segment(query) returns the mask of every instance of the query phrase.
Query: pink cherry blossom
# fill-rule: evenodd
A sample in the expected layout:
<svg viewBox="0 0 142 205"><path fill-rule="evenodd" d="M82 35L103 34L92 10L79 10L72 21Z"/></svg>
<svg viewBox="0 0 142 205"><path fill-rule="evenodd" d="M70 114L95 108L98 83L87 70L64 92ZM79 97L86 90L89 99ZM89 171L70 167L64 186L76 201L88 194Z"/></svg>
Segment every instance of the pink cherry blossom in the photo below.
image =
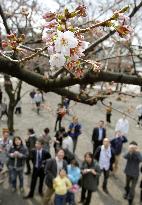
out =
<svg viewBox="0 0 142 205"><path fill-rule="evenodd" d="M122 13L117 14L119 15L118 19L118 23L122 25L129 25L130 23L130 18Z"/></svg>
<svg viewBox="0 0 142 205"><path fill-rule="evenodd" d="M56 19L51 20L53 21L47 22L45 23L44 28L46 28L54 31L55 30L57 29L58 23L56 20Z"/></svg>
<svg viewBox="0 0 142 205"><path fill-rule="evenodd" d="M48 12L44 14L43 17L47 22L52 21L50 20L56 19L56 14L51 12Z"/></svg>

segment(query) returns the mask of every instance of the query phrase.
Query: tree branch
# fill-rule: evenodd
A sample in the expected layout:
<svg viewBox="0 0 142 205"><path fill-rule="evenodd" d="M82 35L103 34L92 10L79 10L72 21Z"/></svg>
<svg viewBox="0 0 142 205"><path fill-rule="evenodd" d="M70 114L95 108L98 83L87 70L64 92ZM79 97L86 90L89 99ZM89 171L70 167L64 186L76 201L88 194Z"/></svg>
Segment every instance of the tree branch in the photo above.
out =
<svg viewBox="0 0 142 205"><path fill-rule="evenodd" d="M131 19L133 17L142 6L142 0L138 5L137 7L136 5L129 16Z"/></svg>
<svg viewBox="0 0 142 205"><path fill-rule="evenodd" d="M69 76L65 76L64 78L48 79L45 79L44 76L33 72L27 69L21 68L18 63L14 63L9 61L8 60L1 57L0 58L0 72L5 73L12 76L24 81L27 83L39 88L40 89L46 92L53 91L58 88L64 88L62 87L72 86L76 84L81 84L79 85L86 84L92 84L92 83L104 81L105 82L112 82L119 83L132 84L142 86L142 78L137 76L129 75L121 73L117 73L107 72L101 71L97 73L89 71L89 73L85 74L81 79Z"/></svg>
<svg viewBox="0 0 142 205"><path fill-rule="evenodd" d="M3 21L3 23L5 27L7 33L10 34L10 30L7 23L3 10L0 4L0 15Z"/></svg>
<svg viewBox="0 0 142 205"><path fill-rule="evenodd" d="M55 93L62 96L65 96L70 99L77 102L89 105L93 105L97 104L98 101L101 101L106 98L106 97L102 95L102 96L97 95L93 97L86 94L79 94L75 93L72 91L65 89L54 89L56 90L51 90Z"/></svg>
<svg viewBox="0 0 142 205"><path fill-rule="evenodd" d="M84 51L85 56L86 55L90 52L94 50L94 48L104 41L106 40L116 32L117 31L110 31L109 33L104 36L93 43ZM142 6L142 0L137 7L134 7L134 8L129 16L131 19L133 17Z"/></svg>

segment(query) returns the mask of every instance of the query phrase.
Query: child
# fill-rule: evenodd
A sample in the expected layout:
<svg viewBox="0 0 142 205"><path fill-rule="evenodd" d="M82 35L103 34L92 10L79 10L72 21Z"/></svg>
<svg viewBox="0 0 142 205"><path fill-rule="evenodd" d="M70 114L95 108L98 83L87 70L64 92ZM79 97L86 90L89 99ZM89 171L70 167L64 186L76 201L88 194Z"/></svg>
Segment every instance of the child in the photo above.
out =
<svg viewBox="0 0 142 205"><path fill-rule="evenodd" d="M54 204L57 205L65 205L66 203L66 196L68 191L72 186L71 182L70 181L67 177L66 172L64 169L62 169L59 171L59 175L54 179L53 183L53 187L55 191L55 199Z"/></svg>
<svg viewBox="0 0 142 205"><path fill-rule="evenodd" d="M68 205L75 205L75 194L79 189L78 182L81 177L81 172L79 166L79 165L76 159L73 159L69 165L67 167L68 172L68 176L70 180L72 183L72 188L68 191L67 196L66 202L70 204Z"/></svg>

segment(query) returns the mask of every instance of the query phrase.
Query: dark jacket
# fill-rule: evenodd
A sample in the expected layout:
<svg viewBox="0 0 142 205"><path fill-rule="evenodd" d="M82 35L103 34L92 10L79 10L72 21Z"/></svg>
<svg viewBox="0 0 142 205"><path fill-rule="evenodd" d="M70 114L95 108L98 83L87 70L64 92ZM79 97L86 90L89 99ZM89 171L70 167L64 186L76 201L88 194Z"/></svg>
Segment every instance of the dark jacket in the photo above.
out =
<svg viewBox="0 0 142 205"><path fill-rule="evenodd" d="M114 151L111 147L111 154L110 163L110 168L108 169L112 171L113 169L113 164L115 161L115 156ZM99 146L96 151L94 155L94 158L99 162L101 150L101 146Z"/></svg>
<svg viewBox="0 0 142 205"><path fill-rule="evenodd" d="M53 145L55 149L56 150L62 147L63 135L63 133L59 131L57 131L55 135L56 141L60 141L58 142L60 143L54 142L54 145Z"/></svg>
<svg viewBox="0 0 142 205"><path fill-rule="evenodd" d="M8 166L10 169L14 168L19 169L23 169L25 163L25 159L26 159L28 155L28 151L26 147L23 145L22 145L18 148L14 146L11 147L8 153L8 158L9 156L8 162ZM12 157L9 155L15 152L16 151L20 152L21 156L19 156L15 158L16 157Z"/></svg>
<svg viewBox="0 0 142 205"><path fill-rule="evenodd" d="M64 157L64 161L65 159L67 163L70 164L73 159L77 159L76 158L75 154L74 154L67 149L64 149L65 156Z"/></svg>
<svg viewBox="0 0 142 205"><path fill-rule="evenodd" d="M45 179L46 177L45 181L46 185L50 188L52 188L53 184L53 182L54 178L57 176L57 165L55 157L54 159L51 159L47 160L45 170L45 175L46 173ZM63 161L63 170L64 168L67 172L67 163L64 159Z"/></svg>
<svg viewBox="0 0 142 205"><path fill-rule="evenodd" d="M142 180L141 178L140 185L141 190L142 188ZM141 168L141 174L142 172L142 166Z"/></svg>
<svg viewBox="0 0 142 205"><path fill-rule="evenodd" d="M106 136L106 129L104 128L102 128L102 140L100 141L99 138L99 127L95 127L97 128L94 128L92 136L92 141L95 143L100 145L100 143L101 142L102 145L103 140Z"/></svg>
<svg viewBox="0 0 142 205"><path fill-rule="evenodd" d="M31 134L33 135L30 135L26 141L26 145L29 151L30 152L34 147L35 149L35 145L37 138L35 134Z"/></svg>
<svg viewBox="0 0 142 205"><path fill-rule="evenodd" d="M32 99L34 99L34 97L36 93L35 91L31 91L29 94Z"/></svg>
<svg viewBox="0 0 142 205"><path fill-rule="evenodd" d="M81 125L79 123L75 124L72 122L69 126L69 131L68 132L69 136L73 138L77 138L81 133ZM74 132L71 131L74 130Z"/></svg>
<svg viewBox="0 0 142 205"><path fill-rule="evenodd" d="M98 182L98 178L101 172L98 162L95 159L91 165L87 165L89 164L85 161L82 163L81 170L83 171L85 169L94 169L97 173L97 175L95 175L90 172L86 173L87 174L82 174L82 178L81 185L84 189L91 191L95 191L97 190Z"/></svg>
<svg viewBox="0 0 142 205"><path fill-rule="evenodd" d="M47 159L51 158L51 156L49 152L47 150L43 149L42 150L41 164L41 168L45 169L45 167ZM31 158L33 165L34 168L36 165L37 150L36 149L32 149L34 150L31 150Z"/></svg>
<svg viewBox="0 0 142 205"><path fill-rule="evenodd" d="M127 152L124 156L124 157L127 161L126 166L124 171L126 175L133 177L138 177L139 175L139 165L141 161L142 163L142 154L139 152L134 152L130 153L132 152Z"/></svg>
<svg viewBox="0 0 142 205"><path fill-rule="evenodd" d="M126 143L128 141L126 137L124 136L119 136L121 137L116 137L113 139L112 139L110 143L111 143L111 147L112 147L115 153L115 155L117 155L121 154L122 149L123 145L123 143Z"/></svg>

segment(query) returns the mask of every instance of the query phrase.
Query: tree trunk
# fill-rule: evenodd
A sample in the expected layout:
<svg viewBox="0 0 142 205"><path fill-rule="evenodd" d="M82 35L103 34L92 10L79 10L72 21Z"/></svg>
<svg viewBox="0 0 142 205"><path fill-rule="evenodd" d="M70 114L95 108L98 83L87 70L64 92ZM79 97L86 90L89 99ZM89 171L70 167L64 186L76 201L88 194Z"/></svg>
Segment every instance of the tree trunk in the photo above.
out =
<svg viewBox="0 0 142 205"><path fill-rule="evenodd" d="M7 125L10 133L13 134L14 130L14 110L15 106L11 105L11 103L9 103L8 114L8 116Z"/></svg>

